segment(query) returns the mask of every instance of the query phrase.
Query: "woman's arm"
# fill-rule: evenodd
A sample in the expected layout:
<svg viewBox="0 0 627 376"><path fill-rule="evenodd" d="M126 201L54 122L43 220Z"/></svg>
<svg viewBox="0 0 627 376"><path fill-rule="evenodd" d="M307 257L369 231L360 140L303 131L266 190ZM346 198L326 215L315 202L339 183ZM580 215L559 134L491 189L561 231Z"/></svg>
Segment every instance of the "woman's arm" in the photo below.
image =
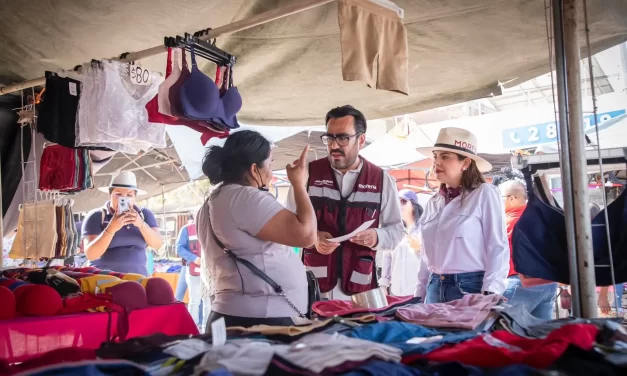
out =
<svg viewBox="0 0 627 376"><path fill-rule="evenodd" d="M257 235L258 238L294 247L309 247L315 244L317 240L317 223L313 207L305 187L300 186L293 186L294 195L296 203L296 214L286 209L281 210L268 221L261 229Z"/></svg>
<svg viewBox="0 0 627 376"><path fill-rule="evenodd" d="M106 252L115 234L126 224L131 224L134 219L132 216L127 213L120 216L113 216L107 227L102 231L102 212L96 211L97 212L92 212L84 222L82 231L84 235L83 242L85 255L90 260L97 260Z"/></svg>
<svg viewBox="0 0 627 376"><path fill-rule="evenodd" d="M162 247L163 243L159 228L153 213L147 209L142 210L144 216L143 220L136 211L132 210L135 214L135 226L138 227L144 239L149 247L155 250L158 250Z"/></svg>

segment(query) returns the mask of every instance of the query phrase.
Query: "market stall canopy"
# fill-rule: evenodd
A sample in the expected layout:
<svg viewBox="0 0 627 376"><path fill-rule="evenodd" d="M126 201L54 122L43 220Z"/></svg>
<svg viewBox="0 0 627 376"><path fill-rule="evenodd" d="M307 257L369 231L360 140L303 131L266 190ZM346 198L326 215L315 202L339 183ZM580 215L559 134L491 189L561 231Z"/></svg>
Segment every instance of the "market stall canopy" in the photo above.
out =
<svg viewBox="0 0 627 376"><path fill-rule="evenodd" d="M501 93L499 83L515 85L549 70L546 28L546 0L481 0L475 1L395 0L405 11L404 22L408 31L410 96L366 88L363 82L342 82L337 4L334 2L218 39L218 46L239 57L234 77L245 101L239 119L250 124L269 125L320 125L328 108L349 103L364 111L370 119L409 113ZM163 37L222 25L294 3L290 0L191 0L179 2L85 0L81 1L6 1L2 3L3 19L0 31L4 49L0 59L0 83L5 84L41 77L45 70L68 69L94 58L113 57L163 44ZM627 40L627 2L623 0L588 0L591 45L593 54ZM162 55L144 60L141 64L153 70L164 71L166 57Z"/></svg>
<svg viewBox="0 0 627 376"><path fill-rule="evenodd" d="M190 179L179 158L173 146L162 149L152 150L140 156L128 155L118 153L96 173L94 188L69 197L75 200L74 213L85 212L100 207L109 199L107 194L99 191L96 187L104 187L109 186L112 176L120 170L133 171L137 178L138 187L147 193L137 198L140 200L159 195L163 192L168 192L185 184L189 183Z"/></svg>

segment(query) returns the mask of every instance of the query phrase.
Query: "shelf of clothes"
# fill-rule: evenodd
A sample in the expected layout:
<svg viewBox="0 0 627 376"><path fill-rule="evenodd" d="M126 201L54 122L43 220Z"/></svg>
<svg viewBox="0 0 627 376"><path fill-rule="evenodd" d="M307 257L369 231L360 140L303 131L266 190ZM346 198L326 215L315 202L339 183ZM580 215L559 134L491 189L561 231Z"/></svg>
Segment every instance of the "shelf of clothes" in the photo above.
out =
<svg viewBox="0 0 627 376"><path fill-rule="evenodd" d="M168 48L165 79L158 73L149 71L136 64L110 60L95 60L77 67L73 71L45 72L46 86L40 97L37 116L37 130L49 141L57 145L46 154L71 157L72 151L66 149L104 150L134 154L166 146L166 125L186 126L199 132L203 144L213 137L226 138L231 130L240 127L236 116L242 106L242 99L234 83L233 69L236 61L235 57L221 50L212 44L201 41L197 36L184 35L186 37L164 38ZM46 163L42 163L42 169L53 170L44 176L56 176L56 180L48 178L44 186L59 190L70 181L71 169L66 168L72 163L68 158L61 161L46 158ZM210 78L199 69L197 57L216 64L216 78ZM75 159L87 161L79 152ZM187 61L187 51L191 59L191 68Z"/></svg>
<svg viewBox="0 0 627 376"><path fill-rule="evenodd" d="M80 233L75 223L72 209L73 201L65 199L54 199L22 204L19 209L17 232L12 242L11 250L7 255L12 259L61 259L76 255L79 244Z"/></svg>
<svg viewBox="0 0 627 376"><path fill-rule="evenodd" d="M485 296L476 294L448 303L422 304L419 299L390 297L386 307L370 310L353 307L349 301L323 301L315 303L313 309L318 318L303 325L284 327L257 326L248 328L238 327L226 328L226 341L212 345L212 334L192 336L171 336L160 334L118 342L103 343L97 350L80 352L64 349L15 366L7 371L39 376L58 374L85 375L89 374L176 375L307 375L404 375L493 375L605 375L624 375L627 370L627 333L621 323L610 319L585 320L572 318L546 321L533 318L523 309L505 304L496 296Z"/></svg>

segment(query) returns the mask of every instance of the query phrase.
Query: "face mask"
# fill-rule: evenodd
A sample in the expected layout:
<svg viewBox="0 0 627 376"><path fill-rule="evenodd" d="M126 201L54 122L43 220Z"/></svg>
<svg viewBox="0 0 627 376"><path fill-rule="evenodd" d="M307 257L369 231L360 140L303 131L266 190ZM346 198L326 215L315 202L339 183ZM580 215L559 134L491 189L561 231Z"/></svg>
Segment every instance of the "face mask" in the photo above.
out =
<svg viewBox="0 0 627 376"><path fill-rule="evenodd" d="M269 192L269 189L263 181L263 180L259 171L257 167L256 170L256 171L259 176L261 183L258 188L261 191L265 192Z"/></svg>

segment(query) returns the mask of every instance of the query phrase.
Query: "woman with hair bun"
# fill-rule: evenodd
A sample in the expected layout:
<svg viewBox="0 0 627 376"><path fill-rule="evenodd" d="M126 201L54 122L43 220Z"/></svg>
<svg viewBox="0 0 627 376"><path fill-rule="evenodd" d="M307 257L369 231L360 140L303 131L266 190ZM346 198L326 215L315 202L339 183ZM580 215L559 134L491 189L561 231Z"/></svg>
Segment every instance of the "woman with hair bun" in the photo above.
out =
<svg viewBox="0 0 627 376"><path fill-rule="evenodd" d="M299 160L286 167L288 178L294 188L297 206L296 214L286 209L268 192L267 184L272 180L272 163L271 143L259 133L245 130L234 133L228 137L223 147L217 146L210 147L203 161L203 172L216 188L200 209L197 216L198 238L202 247L201 272L210 275L215 291L209 322L224 318L227 326L280 325L294 325L293 318L301 316L308 311L308 285L304 265L290 247L310 247L316 242L317 228L315 214L306 190L308 146L303 152ZM284 294L279 294L266 279L253 272L255 268L283 288Z"/></svg>

